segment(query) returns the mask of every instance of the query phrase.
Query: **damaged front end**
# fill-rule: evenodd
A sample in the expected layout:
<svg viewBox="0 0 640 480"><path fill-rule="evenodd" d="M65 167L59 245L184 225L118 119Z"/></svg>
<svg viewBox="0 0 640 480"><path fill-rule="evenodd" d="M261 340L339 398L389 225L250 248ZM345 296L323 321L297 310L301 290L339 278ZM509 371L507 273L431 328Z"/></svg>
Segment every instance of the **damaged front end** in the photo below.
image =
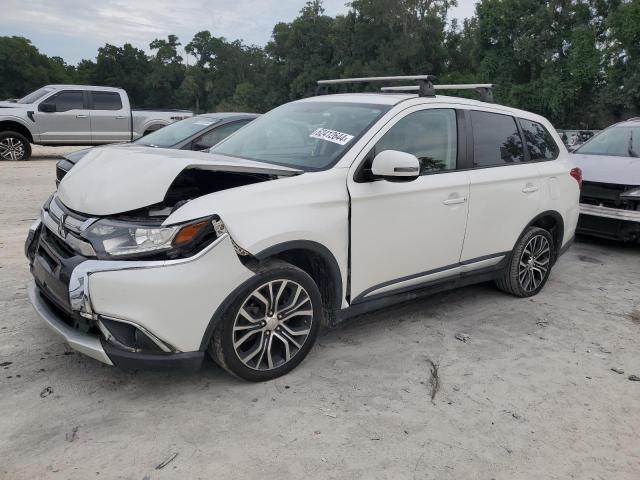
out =
<svg viewBox="0 0 640 480"><path fill-rule="evenodd" d="M30 299L40 316L75 349L104 363L126 366L152 368L156 365L192 369L199 367L204 354L201 343L213 313L234 288L254 273L243 264L249 254L232 240L221 218L214 213L177 224L165 224L170 215L193 199L223 190L279 178L278 173L261 166L189 165L162 182L167 186L160 198L156 187L116 203L130 207L120 212L114 212L108 198L89 197L87 191L73 195L78 179L75 168L62 182L60 191L49 199L42 208L40 219L30 229L25 248L33 277L29 290ZM82 161L89 190L95 181ZM143 206L138 203L142 198L160 200ZM139 188L146 188L142 179Z"/></svg>
<svg viewBox="0 0 640 480"><path fill-rule="evenodd" d="M584 182L581 193L580 204L580 216L577 229L578 233L627 242L640 242L640 186L634 186L595 182Z"/></svg>

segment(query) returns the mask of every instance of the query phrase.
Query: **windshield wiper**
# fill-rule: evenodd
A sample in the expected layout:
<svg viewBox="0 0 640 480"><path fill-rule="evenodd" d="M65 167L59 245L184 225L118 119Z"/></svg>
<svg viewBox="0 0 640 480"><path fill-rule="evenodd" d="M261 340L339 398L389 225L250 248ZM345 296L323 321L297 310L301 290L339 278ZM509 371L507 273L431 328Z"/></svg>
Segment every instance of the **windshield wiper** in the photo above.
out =
<svg viewBox="0 0 640 480"><path fill-rule="evenodd" d="M633 146L633 132L631 129L630 134L628 148L628 154L632 157L638 157L638 154L634 151Z"/></svg>

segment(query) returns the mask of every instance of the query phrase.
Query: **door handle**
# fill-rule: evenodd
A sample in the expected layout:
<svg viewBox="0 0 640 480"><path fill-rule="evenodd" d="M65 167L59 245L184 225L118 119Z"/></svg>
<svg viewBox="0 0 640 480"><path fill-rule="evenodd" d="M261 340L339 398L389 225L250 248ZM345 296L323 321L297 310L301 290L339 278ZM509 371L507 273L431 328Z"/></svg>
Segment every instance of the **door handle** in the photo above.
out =
<svg viewBox="0 0 640 480"><path fill-rule="evenodd" d="M453 205L463 203L467 201L467 197L455 197L453 198L447 198L449 199L443 201L444 206L445 205Z"/></svg>
<svg viewBox="0 0 640 480"><path fill-rule="evenodd" d="M79 114L75 116L77 117L75 118L80 118L78 119L84 118L88 118L88 115L80 114Z"/></svg>
<svg viewBox="0 0 640 480"><path fill-rule="evenodd" d="M124 116L117 116L114 118L119 119L125 119L128 117Z"/></svg>
<svg viewBox="0 0 640 480"><path fill-rule="evenodd" d="M524 193L533 193L538 191L538 187L537 186L531 185L530 184L526 186L522 189L523 194Z"/></svg>

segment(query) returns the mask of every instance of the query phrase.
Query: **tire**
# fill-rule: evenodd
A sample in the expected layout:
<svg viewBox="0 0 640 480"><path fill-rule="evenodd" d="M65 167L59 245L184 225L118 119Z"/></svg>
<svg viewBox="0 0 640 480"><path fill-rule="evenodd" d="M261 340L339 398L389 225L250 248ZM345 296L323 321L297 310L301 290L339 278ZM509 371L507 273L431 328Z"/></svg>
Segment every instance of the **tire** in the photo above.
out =
<svg viewBox="0 0 640 480"><path fill-rule="evenodd" d="M32 153L31 146L27 138L23 135L19 133L11 131L0 132L0 160L16 161L29 159Z"/></svg>
<svg viewBox="0 0 640 480"><path fill-rule="evenodd" d="M214 361L230 373L249 381L266 381L282 376L296 367L307 355L315 342L322 320L323 310L320 292L314 280L304 271L288 263L279 260L270 262L259 268L255 276L245 283L235 295L234 299L224 313L210 343L208 350Z"/></svg>
<svg viewBox="0 0 640 480"><path fill-rule="evenodd" d="M498 289L518 297L529 297L537 294L545 285L556 257L556 252L552 236L548 231L537 227L529 227L517 242L508 265L502 277L495 282Z"/></svg>

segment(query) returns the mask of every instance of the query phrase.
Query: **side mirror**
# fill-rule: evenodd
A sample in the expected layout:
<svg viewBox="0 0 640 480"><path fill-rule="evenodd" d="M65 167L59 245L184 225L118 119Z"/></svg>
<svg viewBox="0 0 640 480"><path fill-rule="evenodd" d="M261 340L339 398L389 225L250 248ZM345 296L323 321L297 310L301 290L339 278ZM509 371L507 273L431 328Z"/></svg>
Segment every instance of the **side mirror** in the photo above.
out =
<svg viewBox="0 0 640 480"><path fill-rule="evenodd" d="M419 177L420 173L420 166L418 158L411 154L394 150L385 150L376 155L372 163L371 171L374 177L392 181L412 181Z"/></svg>
<svg viewBox="0 0 640 480"><path fill-rule="evenodd" d="M41 112L48 113L52 113L56 112L56 104L52 103L43 103L39 104L38 109Z"/></svg>

